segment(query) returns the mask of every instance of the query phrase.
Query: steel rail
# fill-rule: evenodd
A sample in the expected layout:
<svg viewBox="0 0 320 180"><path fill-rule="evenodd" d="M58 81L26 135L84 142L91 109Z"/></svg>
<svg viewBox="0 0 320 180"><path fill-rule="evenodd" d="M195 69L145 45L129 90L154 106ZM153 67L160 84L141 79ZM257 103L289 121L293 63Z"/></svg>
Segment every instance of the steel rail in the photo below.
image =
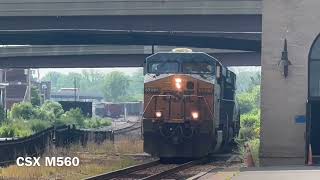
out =
<svg viewBox="0 0 320 180"><path fill-rule="evenodd" d="M191 161L175 167L165 171L160 172L160 173L149 176L141 179L142 180L157 180L173 174L174 173L184 170L196 165L206 162L209 159L207 158L203 158L203 159Z"/></svg>
<svg viewBox="0 0 320 180"><path fill-rule="evenodd" d="M128 132L136 130L141 128L141 124L139 126L135 127L137 125L142 122L141 121L141 119L135 122L131 125L130 126L119 129L114 130L114 134L119 134Z"/></svg>
<svg viewBox="0 0 320 180"><path fill-rule="evenodd" d="M155 166L160 164L160 160L156 160L151 162L138 165L132 166L122 169L108 173L102 174L95 176L91 176L93 177L86 178L86 180L103 180L117 178L117 177L132 173L138 171Z"/></svg>

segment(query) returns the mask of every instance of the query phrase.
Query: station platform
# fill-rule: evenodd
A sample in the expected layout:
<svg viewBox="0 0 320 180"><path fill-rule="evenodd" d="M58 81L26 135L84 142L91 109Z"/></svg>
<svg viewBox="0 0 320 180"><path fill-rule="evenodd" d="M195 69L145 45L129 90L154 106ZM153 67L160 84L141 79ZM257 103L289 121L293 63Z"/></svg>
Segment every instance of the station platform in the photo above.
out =
<svg viewBox="0 0 320 180"><path fill-rule="evenodd" d="M245 168L239 170L241 171L237 173L230 179L235 180L287 180L319 180L320 178L320 167L318 166L291 166L287 167L272 167L250 168Z"/></svg>
<svg viewBox="0 0 320 180"><path fill-rule="evenodd" d="M320 180L320 166L290 166L288 167L271 167L249 168L229 168L222 170L224 171L207 173L206 175L198 179L202 180L212 180L210 179L219 180L274 180Z"/></svg>

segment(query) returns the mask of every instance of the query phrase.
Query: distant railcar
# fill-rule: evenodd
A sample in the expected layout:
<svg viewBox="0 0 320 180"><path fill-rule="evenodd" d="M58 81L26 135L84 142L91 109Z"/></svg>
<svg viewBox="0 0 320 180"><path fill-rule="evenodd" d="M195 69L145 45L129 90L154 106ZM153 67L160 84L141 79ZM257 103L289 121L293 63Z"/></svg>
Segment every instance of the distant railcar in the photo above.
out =
<svg viewBox="0 0 320 180"><path fill-rule="evenodd" d="M215 58L205 53L188 51L186 52L167 52L157 53L148 57L145 62L144 72L145 76L144 89L144 103L143 124L142 129L144 141L144 148L145 152L161 158L193 158L202 157L212 153L224 151L232 146L233 140L239 132L239 113L235 98L235 91L236 75L225 67Z"/></svg>
<svg viewBox="0 0 320 180"><path fill-rule="evenodd" d="M124 105L120 103L110 103L106 104L106 115L109 117L115 118L119 118L120 116L124 114Z"/></svg>
<svg viewBox="0 0 320 180"><path fill-rule="evenodd" d="M95 105L95 114L101 117L111 117L118 118L124 115L124 111L126 110L126 114L128 115L137 116L142 114L143 108L143 102L128 102L116 103L107 102L103 103L100 103Z"/></svg>
<svg viewBox="0 0 320 180"><path fill-rule="evenodd" d="M124 103L127 115L131 115L136 116L141 115L143 107L143 103L141 102L126 102Z"/></svg>

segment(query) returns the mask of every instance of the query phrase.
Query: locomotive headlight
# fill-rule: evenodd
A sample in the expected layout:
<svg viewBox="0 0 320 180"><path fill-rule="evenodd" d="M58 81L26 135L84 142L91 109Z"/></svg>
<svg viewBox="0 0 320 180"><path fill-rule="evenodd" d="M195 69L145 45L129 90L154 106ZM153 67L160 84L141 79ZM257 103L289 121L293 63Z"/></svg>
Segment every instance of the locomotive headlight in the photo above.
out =
<svg viewBox="0 0 320 180"><path fill-rule="evenodd" d="M191 114L193 119L196 120L199 118L199 113L197 112L192 112Z"/></svg>
<svg viewBox="0 0 320 180"><path fill-rule="evenodd" d="M176 78L175 80L175 84L177 89L181 89L182 85L181 86L182 80L181 78Z"/></svg>
<svg viewBox="0 0 320 180"><path fill-rule="evenodd" d="M162 112L161 111L157 111L155 114L157 118L161 118L162 116Z"/></svg>

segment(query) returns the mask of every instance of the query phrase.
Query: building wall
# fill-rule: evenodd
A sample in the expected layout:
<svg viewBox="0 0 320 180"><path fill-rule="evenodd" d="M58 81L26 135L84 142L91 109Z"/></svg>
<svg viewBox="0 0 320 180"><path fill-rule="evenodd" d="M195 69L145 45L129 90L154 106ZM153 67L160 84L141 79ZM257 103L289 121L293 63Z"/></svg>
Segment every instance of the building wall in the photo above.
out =
<svg viewBox="0 0 320 180"><path fill-rule="evenodd" d="M10 84L6 88L6 109L11 109L14 103L18 103L24 101L27 89L28 89L28 77L25 71L25 69L7 69L5 70L6 74L6 82Z"/></svg>
<svg viewBox="0 0 320 180"><path fill-rule="evenodd" d="M299 164L304 164L305 146L305 124L298 124L294 122L297 115L305 115L306 111L306 104L308 92L308 56L309 50L313 42L320 31L320 13L319 9L320 5L320 0L263 0L263 7L262 68L262 83L261 106L262 110L261 129L261 147L260 156L262 165ZM289 76L285 79L281 74L279 70L278 63L281 58L285 37L288 41L288 46L289 58L292 64L289 68Z"/></svg>

